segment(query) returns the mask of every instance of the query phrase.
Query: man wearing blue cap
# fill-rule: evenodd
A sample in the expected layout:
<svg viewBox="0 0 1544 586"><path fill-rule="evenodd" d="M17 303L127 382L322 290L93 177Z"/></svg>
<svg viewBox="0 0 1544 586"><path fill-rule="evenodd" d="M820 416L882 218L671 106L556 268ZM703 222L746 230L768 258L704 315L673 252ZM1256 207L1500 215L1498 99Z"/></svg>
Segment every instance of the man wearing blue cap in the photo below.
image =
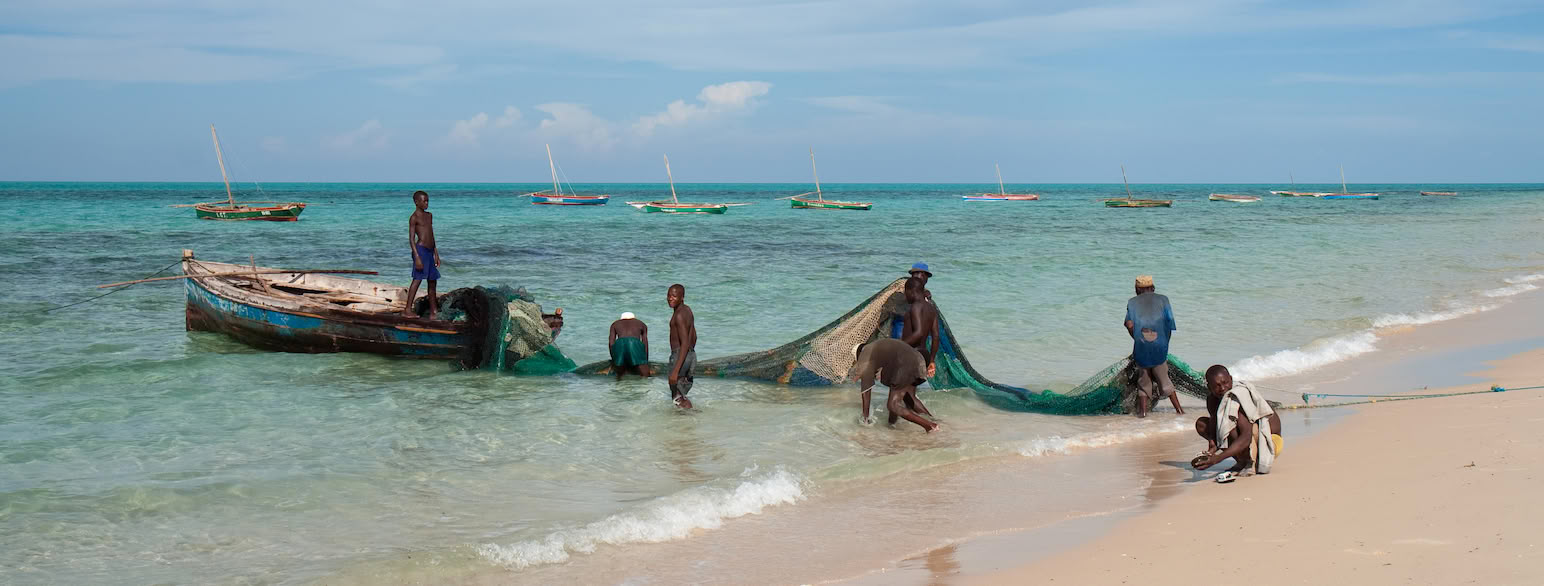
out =
<svg viewBox="0 0 1544 586"><path fill-rule="evenodd" d="M925 285L932 275L927 264L922 262L918 262L913 264L908 272L911 277L916 277L921 279L924 286L924 297L930 301L932 300L931 292L925 289Z"/></svg>

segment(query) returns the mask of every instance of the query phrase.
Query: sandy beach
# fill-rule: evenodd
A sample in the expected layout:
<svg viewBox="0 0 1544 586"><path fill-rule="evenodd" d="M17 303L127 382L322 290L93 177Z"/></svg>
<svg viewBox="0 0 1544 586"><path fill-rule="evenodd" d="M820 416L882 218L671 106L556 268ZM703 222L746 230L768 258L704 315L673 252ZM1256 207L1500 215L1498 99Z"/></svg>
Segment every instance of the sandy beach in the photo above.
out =
<svg viewBox="0 0 1544 586"><path fill-rule="evenodd" d="M1543 418L1544 388L1283 412L1291 435L1273 473L1221 485L1211 481L1216 472L1156 468L1153 485L1174 490L1149 490L1150 506L1094 531L1098 537L1078 543L1089 531L1060 528L1063 546L1050 545L1044 535L1010 534L979 537L930 551L853 581L860 583L999 584L1173 584L1237 579L1262 584L1337 583L1374 584L1535 584L1544 581L1544 511L1532 504L1544 455L1544 442L1529 427ZM1391 343L1379 352L1314 373L1315 384L1301 379L1287 383L1327 394L1376 393L1453 393L1544 384L1544 341L1526 327L1539 322L1544 299L1530 294L1503 308L1446 322L1384 333ZM1313 411L1348 412L1348 416L1303 439L1298 415ZM1416 379L1473 380L1442 388L1413 386ZM1201 446L1195 448L1163 459L1182 460Z"/></svg>

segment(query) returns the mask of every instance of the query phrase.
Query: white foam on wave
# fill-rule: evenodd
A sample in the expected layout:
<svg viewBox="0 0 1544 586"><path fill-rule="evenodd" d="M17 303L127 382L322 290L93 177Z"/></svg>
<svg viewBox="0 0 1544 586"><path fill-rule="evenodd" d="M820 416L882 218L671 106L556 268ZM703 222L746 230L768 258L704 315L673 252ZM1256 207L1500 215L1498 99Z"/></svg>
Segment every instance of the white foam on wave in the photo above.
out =
<svg viewBox="0 0 1544 586"><path fill-rule="evenodd" d="M1507 278L1504 280L1509 284L1518 284L1527 283L1544 280L1544 273L1538 273L1534 274Z"/></svg>
<svg viewBox="0 0 1544 586"><path fill-rule="evenodd" d="M1019 447L1018 454L1028 457L1039 457L1047 455L1067 454L1080 449L1098 448L1142 439L1156 435L1174 433L1191 428L1191 423L1183 421L1175 421L1168 424L1142 428L1113 431L1068 437L1052 436L1030 440Z"/></svg>
<svg viewBox="0 0 1544 586"><path fill-rule="evenodd" d="M1288 375L1306 371L1376 350L1377 335L1370 330L1317 341L1298 349L1285 350L1264 356L1258 355L1243 360L1229 368L1234 378L1253 381Z"/></svg>
<svg viewBox="0 0 1544 586"><path fill-rule="evenodd" d="M1483 292L1482 295L1493 298L1507 297L1539 289L1540 286L1525 282L1521 282L1508 286L1490 290Z"/></svg>
<svg viewBox="0 0 1544 586"><path fill-rule="evenodd" d="M686 538L695 530L716 529L726 520L759 513L767 507L798 502L805 498L804 479L780 468L769 474L753 476L754 469L746 470L742 477L749 478L735 486L726 488L696 487L660 498L639 510L615 514L576 529L555 532L542 539L523 541L507 545L483 544L477 548L478 554L488 561L512 569L520 569L536 565L566 562L575 553L592 553L602 544L656 543Z"/></svg>
<svg viewBox="0 0 1544 586"><path fill-rule="evenodd" d="M1467 315L1495 309L1498 305L1482 305L1477 306L1457 308L1438 312L1423 312L1412 314L1401 313L1384 315L1374 319L1371 326L1376 329L1422 325L1455 319Z"/></svg>

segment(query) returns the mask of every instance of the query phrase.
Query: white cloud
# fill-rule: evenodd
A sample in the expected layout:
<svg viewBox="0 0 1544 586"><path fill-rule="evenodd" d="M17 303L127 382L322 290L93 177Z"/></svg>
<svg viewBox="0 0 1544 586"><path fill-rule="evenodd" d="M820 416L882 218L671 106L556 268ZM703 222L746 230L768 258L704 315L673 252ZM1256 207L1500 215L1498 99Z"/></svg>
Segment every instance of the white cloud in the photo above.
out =
<svg viewBox="0 0 1544 586"><path fill-rule="evenodd" d="M667 105L665 111L642 117L633 124L633 130L641 136L649 136L659 127L684 125L694 120L710 117L725 113L746 109L754 105L755 99L769 93L773 84L760 81L737 81L707 86L700 91L697 97L698 103L689 104L682 100L677 100Z"/></svg>
<svg viewBox="0 0 1544 586"><path fill-rule="evenodd" d="M545 139L567 139L582 149L594 151L611 149L620 142L613 132L611 123L593 113L582 105L570 103L545 103L534 108L550 116L539 123L539 134Z"/></svg>
<svg viewBox="0 0 1544 586"><path fill-rule="evenodd" d="M1449 38L1453 39L1482 48L1533 53L1544 53L1544 37L1470 31L1456 31L1448 34Z"/></svg>
<svg viewBox="0 0 1544 586"><path fill-rule="evenodd" d="M520 122L522 118L522 114L519 109L514 106L506 106L504 112L494 123L494 128L505 128L513 126Z"/></svg>
<svg viewBox="0 0 1544 586"><path fill-rule="evenodd" d="M288 149L285 137L269 136L261 139L260 147L265 151L275 153L283 153Z"/></svg>
<svg viewBox="0 0 1544 586"><path fill-rule="evenodd" d="M387 146L389 135L379 120L373 119L364 122L360 127L340 134L324 137L322 143L324 147L339 151L350 151L381 150Z"/></svg>
<svg viewBox="0 0 1544 586"><path fill-rule="evenodd" d="M444 142L449 145L467 147L475 147L479 145L479 134L488 126L489 116L484 112L480 112L470 118L454 122L449 132L444 138Z"/></svg>

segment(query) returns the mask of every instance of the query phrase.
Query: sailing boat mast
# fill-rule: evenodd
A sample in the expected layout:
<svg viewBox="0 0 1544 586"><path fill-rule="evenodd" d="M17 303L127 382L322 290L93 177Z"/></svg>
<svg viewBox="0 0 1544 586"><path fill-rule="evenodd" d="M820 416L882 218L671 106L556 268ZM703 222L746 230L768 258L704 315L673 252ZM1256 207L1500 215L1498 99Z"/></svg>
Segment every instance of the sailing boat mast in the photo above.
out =
<svg viewBox="0 0 1544 586"><path fill-rule="evenodd" d="M670 182L670 187L672 195L672 201L675 203L679 203L676 195L676 191L673 184L673 175L671 174L670 165L668 159L668 155L664 155L664 161L667 171L667 176Z"/></svg>
<svg viewBox="0 0 1544 586"><path fill-rule="evenodd" d="M226 169L223 163L223 157L215 128L211 123L211 134L217 155L217 159L228 196L228 205L234 205L233 193L230 186Z"/></svg>
<svg viewBox="0 0 1544 586"><path fill-rule="evenodd" d="M1125 189L1127 194L1127 201L1130 201L1132 198L1131 193L1124 168L1122 163L1121 168L1123 180L1123 185L1125 185Z"/></svg>
<svg viewBox="0 0 1544 586"><path fill-rule="evenodd" d="M994 163L994 169L996 169L997 177L999 181L1000 195L1006 195L1004 186L1000 171L1000 166L996 163Z"/></svg>
<svg viewBox="0 0 1544 586"><path fill-rule="evenodd" d="M553 162L553 158L550 151L550 144L546 144L546 149L549 160L549 168L551 171L554 188L554 196L562 196L555 168L555 163Z"/></svg>
<svg viewBox="0 0 1544 586"><path fill-rule="evenodd" d="M818 176L818 168L816 167L815 158L813 151L813 147L810 147L810 156L812 164L812 171L814 178L815 185L817 189L817 199L823 202L823 196Z"/></svg>
<svg viewBox="0 0 1544 586"><path fill-rule="evenodd" d="M1342 180L1342 193L1349 193L1345 180L1343 164L1340 164L1340 173Z"/></svg>
<svg viewBox="0 0 1544 586"><path fill-rule="evenodd" d="M1295 191L1295 178L1291 172L1289 172L1289 180L1291 184L1292 189Z"/></svg>

